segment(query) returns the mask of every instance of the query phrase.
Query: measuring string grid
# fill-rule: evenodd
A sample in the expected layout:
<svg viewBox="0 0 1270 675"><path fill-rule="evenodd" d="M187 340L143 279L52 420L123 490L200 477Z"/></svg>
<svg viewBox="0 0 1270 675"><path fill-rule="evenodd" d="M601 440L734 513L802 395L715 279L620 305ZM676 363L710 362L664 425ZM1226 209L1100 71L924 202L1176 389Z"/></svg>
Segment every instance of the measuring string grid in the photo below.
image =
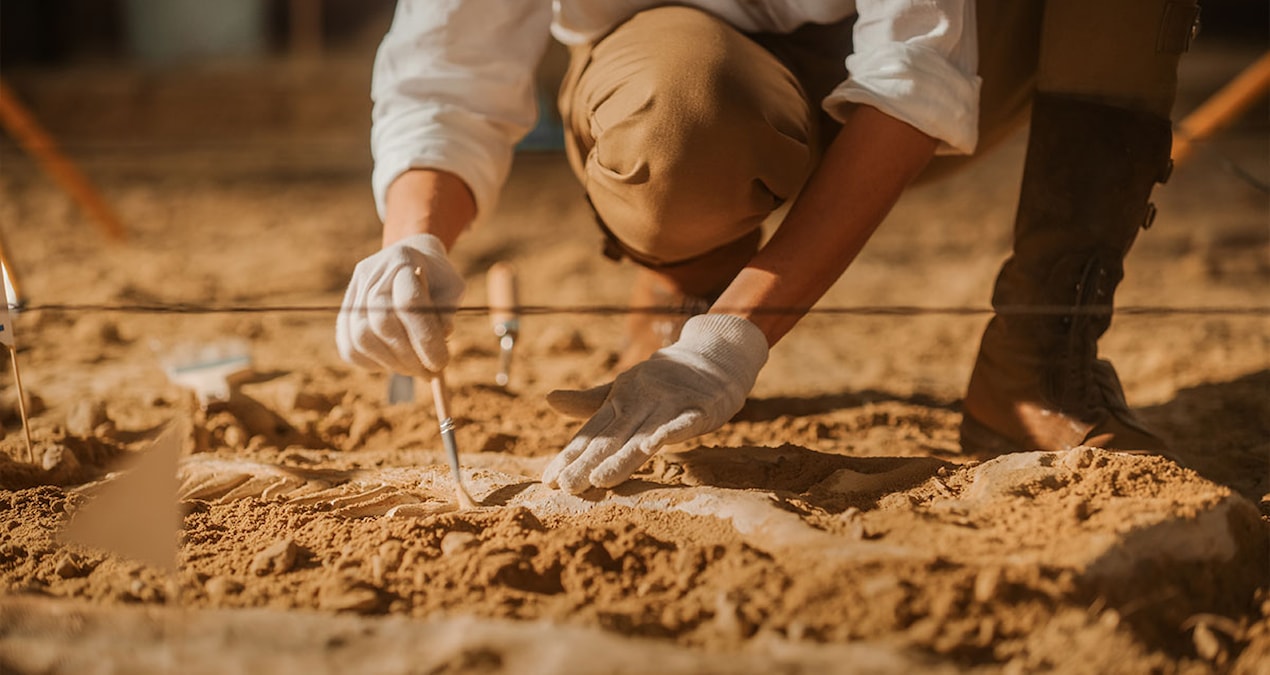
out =
<svg viewBox="0 0 1270 675"><path fill-rule="evenodd" d="M1123 315L1159 317L1176 316L1270 316L1270 306L1151 306L1147 305L1074 307L1058 306L1004 306L996 308L977 306L862 305L858 306L798 307L775 307L746 310L757 314L797 314L839 316L894 316L898 317L1006 315L1013 316L1090 316ZM44 312L202 315L209 314L317 313L336 314L344 308L338 305L239 305L175 303L117 304L27 303L9 307L16 312ZM622 305L523 305L513 308L522 315L583 315L616 316L634 314L684 313L684 308L677 306L630 307ZM499 309L483 305L425 308L417 311L452 313L460 315L487 315ZM404 309L386 306L348 308L378 312L398 312ZM727 313L729 308L719 306L716 311Z"/></svg>

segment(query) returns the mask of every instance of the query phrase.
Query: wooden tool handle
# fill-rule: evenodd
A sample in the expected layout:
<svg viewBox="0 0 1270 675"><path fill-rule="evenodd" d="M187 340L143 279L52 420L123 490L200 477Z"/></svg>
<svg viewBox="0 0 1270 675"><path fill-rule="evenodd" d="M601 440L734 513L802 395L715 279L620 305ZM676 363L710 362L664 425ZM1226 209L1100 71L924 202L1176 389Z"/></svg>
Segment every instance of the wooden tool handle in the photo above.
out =
<svg viewBox="0 0 1270 675"><path fill-rule="evenodd" d="M501 262L495 264L489 269L487 279L487 287L490 307L491 311L490 316L491 323L496 327L516 319L516 311L519 305L517 284L515 270L510 264Z"/></svg>
<svg viewBox="0 0 1270 675"><path fill-rule="evenodd" d="M0 126L7 130L18 144L37 161L49 176L54 179L91 218L96 221L110 239L121 241L126 238L126 230L116 214L96 188L80 170L58 147L50 134L43 129L31 113L4 82L0 80Z"/></svg>
<svg viewBox="0 0 1270 675"><path fill-rule="evenodd" d="M1253 105L1270 87L1270 51L1268 51L1231 81L1178 123L1171 156L1176 164L1190 156L1194 142L1203 140Z"/></svg>

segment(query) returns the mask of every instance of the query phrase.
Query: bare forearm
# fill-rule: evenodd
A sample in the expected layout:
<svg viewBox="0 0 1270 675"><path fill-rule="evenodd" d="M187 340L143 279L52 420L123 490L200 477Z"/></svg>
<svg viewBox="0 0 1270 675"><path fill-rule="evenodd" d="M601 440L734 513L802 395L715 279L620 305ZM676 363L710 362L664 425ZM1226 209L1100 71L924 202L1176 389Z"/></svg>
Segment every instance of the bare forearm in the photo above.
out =
<svg viewBox="0 0 1270 675"><path fill-rule="evenodd" d="M711 311L741 316L758 325L772 346L783 337L841 276L889 212L907 185L919 174L932 157L938 142L916 129L871 107L861 107L847 120L774 236L717 300Z"/></svg>
<svg viewBox="0 0 1270 675"><path fill-rule="evenodd" d="M393 182L387 191L382 243L385 247L409 236L422 233L432 234L441 239L447 249L451 248L476 215L475 201L466 184L453 173L429 169L416 169L404 173Z"/></svg>

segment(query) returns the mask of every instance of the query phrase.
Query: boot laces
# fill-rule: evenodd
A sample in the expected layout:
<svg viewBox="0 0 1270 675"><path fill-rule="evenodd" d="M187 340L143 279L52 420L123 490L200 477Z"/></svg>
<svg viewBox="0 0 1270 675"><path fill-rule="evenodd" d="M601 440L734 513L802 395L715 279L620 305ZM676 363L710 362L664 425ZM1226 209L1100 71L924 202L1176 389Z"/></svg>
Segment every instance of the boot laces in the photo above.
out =
<svg viewBox="0 0 1270 675"><path fill-rule="evenodd" d="M1108 396L1105 379L1097 376L1095 365L1098 359L1097 341L1110 324L1110 300L1116 281L1108 267L1095 255L1084 264L1074 289L1075 301L1071 313L1063 316L1061 321L1066 331L1066 345L1061 355L1058 376L1054 389L1054 400L1058 402L1062 411L1082 417L1089 416L1099 409L1108 407L1115 396Z"/></svg>

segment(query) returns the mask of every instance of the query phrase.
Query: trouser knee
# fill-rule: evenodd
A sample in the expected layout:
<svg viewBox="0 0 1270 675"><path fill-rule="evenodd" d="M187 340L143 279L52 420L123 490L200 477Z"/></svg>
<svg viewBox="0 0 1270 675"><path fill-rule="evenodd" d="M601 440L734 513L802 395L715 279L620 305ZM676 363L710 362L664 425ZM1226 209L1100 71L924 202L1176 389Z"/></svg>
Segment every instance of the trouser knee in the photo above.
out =
<svg viewBox="0 0 1270 675"><path fill-rule="evenodd" d="M668 7L641 12L592 47L575 50L573 67L561 95L561 108L566 120L569 157L604 227L635 260L651 264L672 263L700 256L755 233L769 213L798 190L812 162L813 113L797 81L778 60L740 32L704 12L680 7Z"/></svg>

